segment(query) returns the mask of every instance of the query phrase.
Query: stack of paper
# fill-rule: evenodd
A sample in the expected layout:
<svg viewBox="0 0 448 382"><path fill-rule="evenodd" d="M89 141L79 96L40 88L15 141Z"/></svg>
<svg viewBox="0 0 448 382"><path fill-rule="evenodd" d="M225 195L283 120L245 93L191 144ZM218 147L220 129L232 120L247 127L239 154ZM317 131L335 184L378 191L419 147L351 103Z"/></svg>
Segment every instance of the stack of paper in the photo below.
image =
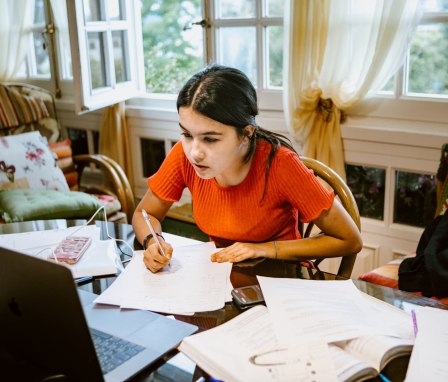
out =
<svg viewBox="0 0 448 382"><path fill-rule="evenodd" d="M212 263L209 257L217 250L213 242L203 243L178 247L173 245L174 250L169 266L165 266L160 272L153 273L147 269L143 261L143 251L136 251L134 257L114 283L94 301L97 303L117 305L123 308L129 308L142 309L173 314L191 314L195 312L212 311L222 308L229 296L231 287L230 282L231 263Z"/></svg>
<svg viewBox="0 0 448 382"><path fill-rule="evenodd" d="M308 381L362 381L376 377L388 362L403 355L410 355L414 341L412 319L409 314L381 301L368 297L357 289L351 281L320 281L293 279L258 277L267 307L257 306L216 328L190 336L182 341L179 349L215 378L231 381L262 380L293 381L297 380Z"/></svg>

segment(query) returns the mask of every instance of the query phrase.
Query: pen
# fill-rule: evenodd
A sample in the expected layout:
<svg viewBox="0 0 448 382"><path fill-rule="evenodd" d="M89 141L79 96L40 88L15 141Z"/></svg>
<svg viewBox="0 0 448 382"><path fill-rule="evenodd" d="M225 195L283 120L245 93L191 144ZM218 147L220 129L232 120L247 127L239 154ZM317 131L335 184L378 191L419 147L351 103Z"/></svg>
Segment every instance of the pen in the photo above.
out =
<svg viewBox="0 0 448 382"><path fill-rule="evenodd" d="M142 210L142 214L145 221L155 241L158 246L160 251L164 257L166 257L165 253L161 245L157 235L152 225L148 215L146 211L143 208Z"/></svg>
<svg viewBox="0 0 448 382"><path fill-rule="evenodd" d="M384 374L380 373L379 373L379 378L380 376L381 381L386 382L391 382Z"/></svg>

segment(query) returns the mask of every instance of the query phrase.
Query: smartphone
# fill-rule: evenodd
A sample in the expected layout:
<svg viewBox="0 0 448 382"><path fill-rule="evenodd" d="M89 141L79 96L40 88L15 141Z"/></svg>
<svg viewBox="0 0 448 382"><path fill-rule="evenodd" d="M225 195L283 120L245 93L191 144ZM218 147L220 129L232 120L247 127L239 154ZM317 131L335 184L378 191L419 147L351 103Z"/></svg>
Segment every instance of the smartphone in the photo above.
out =
<svg viewBox="0 0 448 382"><path fill-rule="evenodd" d="M70 264L74 264L78 261L88 248L90 246L92 239L88 237L71 236L73 237L68 237L59 243L55 249L50 259Z"/></svg>
<svg viewBox="0 0 448 382"><path fill-rule="evenodd" d="M244 287L236 288L231 291L231 293L233 300L238 307L243 310L251 307L255 305L264 303L264 298L261 289L259 285L248 286Z"/></svg>

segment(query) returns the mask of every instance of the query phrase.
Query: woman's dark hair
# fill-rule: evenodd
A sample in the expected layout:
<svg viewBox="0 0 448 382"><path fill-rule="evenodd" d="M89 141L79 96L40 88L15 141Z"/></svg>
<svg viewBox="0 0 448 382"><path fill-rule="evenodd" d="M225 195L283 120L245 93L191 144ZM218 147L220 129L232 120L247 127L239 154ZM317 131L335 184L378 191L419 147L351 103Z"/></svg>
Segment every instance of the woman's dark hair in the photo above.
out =
<svg viewBox="0 0 448 382"><path fill-rule="evenodd" d="M266 171L266 185L271 163L278 149L282 145L295 152L290 140L283 135L263 129L256 124L255 118L258 114L257 93L250 80L244 73L237 69L216 64L211 64L190 78L180 91L177 100L177 111L182 107L190 107L195 111L209 118L226 125L233 126L240 137L247 134L244 129L248 124L256 127L251 137L249 151L244 158L244 162L248 162L255 152L257 139L262 139L270 143L271 149L268 159ZM262 198L263 200L266 190L266 186Z"/></svg>

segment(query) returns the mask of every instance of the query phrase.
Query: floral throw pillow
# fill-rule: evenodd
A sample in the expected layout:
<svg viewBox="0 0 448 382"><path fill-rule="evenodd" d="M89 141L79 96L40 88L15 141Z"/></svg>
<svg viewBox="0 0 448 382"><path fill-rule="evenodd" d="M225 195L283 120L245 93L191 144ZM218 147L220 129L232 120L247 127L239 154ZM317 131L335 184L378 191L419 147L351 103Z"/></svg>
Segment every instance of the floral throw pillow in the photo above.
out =
<svg viewBox="0 0 448 382"><path fill-rule="evenodd" d="M55 156L49 148L46 138L42 137L40 133L36 131L29 133L0 137L0 189L47 189L65 191L69 191L69 187L61 169L57 166Z"/></svg>

